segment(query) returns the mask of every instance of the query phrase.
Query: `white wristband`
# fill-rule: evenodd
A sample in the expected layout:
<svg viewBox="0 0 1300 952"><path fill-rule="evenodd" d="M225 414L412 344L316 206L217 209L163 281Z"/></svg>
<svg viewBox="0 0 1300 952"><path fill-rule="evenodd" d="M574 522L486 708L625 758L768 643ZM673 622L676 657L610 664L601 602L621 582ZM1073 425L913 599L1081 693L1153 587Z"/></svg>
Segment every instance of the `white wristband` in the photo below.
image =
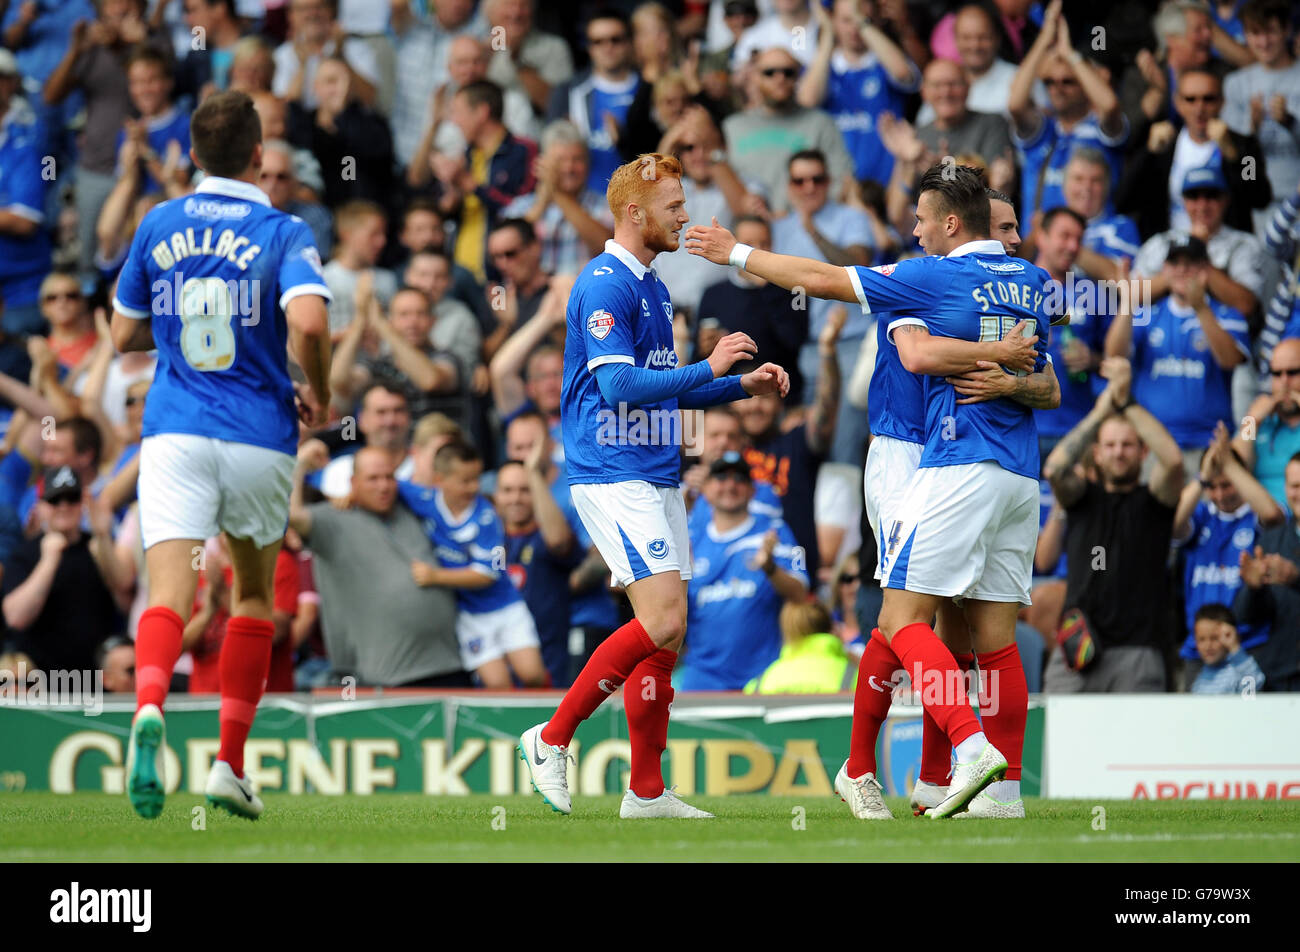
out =
<svg viewBox="0 0 1300 952"><path fill-rule="evenodd" d="M746 244L736 243L730 253L729 260L730 265L741 269L745 269L748 258L755 248Z"/></svg>

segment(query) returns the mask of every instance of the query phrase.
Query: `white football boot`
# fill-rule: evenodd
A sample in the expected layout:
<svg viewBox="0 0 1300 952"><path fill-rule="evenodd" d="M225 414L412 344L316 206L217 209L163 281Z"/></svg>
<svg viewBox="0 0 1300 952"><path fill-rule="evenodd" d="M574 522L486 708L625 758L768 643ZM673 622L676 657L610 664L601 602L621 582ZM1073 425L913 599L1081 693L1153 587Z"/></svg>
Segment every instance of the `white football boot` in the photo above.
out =
<svg viewBox="0 0 1300 952"><path fill-rule="evenodd" d="M982 791L971 800L966 810L955 815L956 818L1022 819L1026 817L1023 799L1018 799L1009 803L996 800L986 791Z"/></svg>
<svg viewBox="0 0 1300 952"><path fill-rule="evenodd" d="M919 816L939 805L947 795L948 787L928 783L917 779L910 797L910 805L914 816Z"/></svg>
<svg viewBox="0 0 1300 952"><path fill-rule="evenodd" d="M859 819L893 819L892 814L883 799L883 789L872 773L868 772L857 778L850 778L847 773L847 759L837 774L834 785L842 800L848 804L853 815Z"/></svg>
<svg viewBox="0 0 1300 952"><path fill-rule="evenodd" d="M991 744L986 744L982 752L973 762L955 764L945 800L927 812L931 819L944 819L966 808L972 799L989 784L1003 777L1008 767L1005 757Z"/></svg>
<svg viewBox="0 0 1300 952"><path fill-rule="evenodd" d="M531 783L534 789L555 812L570 814L572 808L567 775L567 765L569 758L567 747L558 747L547 744L540 735L547 723L543 723L526 730L521 736L517 748L521 758L528 767Z"/></svg>
<svg viewBox="0 0 1300 952"><path fill-rule="evenodd" d="M230 765L224 761L217 760L213 764L205 790L207 802L211 807L225 810L233 815L252 820L257 819L263 811L264 805L260 799L255 788L249 779L236 777Z"/></svg>
<svg viewBox="0 0 1300 952"><path fill-rule="evenodd" d="M637 796L629 789L625 794L620 809L620 819L663 818L678 818L691 819L714 818L713 814L696 808L684 802L675 794L674 789L665 789L660 796L652 799L643 799Z"/></svg>
<svg viewBox="0 0 1300 952"><path fill-rule="evenodd" d="M127 748L126 763L126 790L130 803L137 814L145 818L157 818L162 811L165 797L165 723L161 711L156 705L146 704L138 710L133 720Z"/></svg>

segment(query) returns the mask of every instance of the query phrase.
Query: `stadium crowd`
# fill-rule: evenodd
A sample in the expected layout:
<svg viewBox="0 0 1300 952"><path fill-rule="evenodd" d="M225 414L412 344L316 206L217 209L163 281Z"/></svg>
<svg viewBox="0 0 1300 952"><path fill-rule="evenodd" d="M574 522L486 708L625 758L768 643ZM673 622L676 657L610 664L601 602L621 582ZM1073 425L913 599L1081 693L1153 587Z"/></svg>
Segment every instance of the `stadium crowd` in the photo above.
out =
<svg viewBox="0 0 1300 952"><path fill-rule="evenodd" d="M614 234L604 187L613 169L647 151L679 156L691 224L719 221L750 246L846 264L887 265L915 253L912 191L920 172L950 156L1016 199L1021 253L1060 281L1071 316L1050 335L1062 407L1035 413L1044 470L1034 605L1023 610L1017 636L1031 691L1300 691L1300 82L1296 8L1284 0L1170 0L1160 3L915 0L601 0L0 0L0 397L5 427L0 449L1 668L104 669L109 690L131 690L131 640L147 586L134 498L141 419L154 366L148 354L117 354L107 329L115 279L142 216L163 200L194 200L188 115L213 90L247 91L263 121L262 187L274 207L302 218L315 235L331 300L333 425L302 434L290 520L276 575L276 644L268 691L357 682L382 687L566 686L602 639L631 615L571 505L559 432L566 305L575 274ZM783 692L849 691L881 600L860 497L877 316L785 291L678 249L653 265L671 293L678 360L700 360L728 332L743 331L792 376L791 392L683 414L683 465L693 556L687 645L674 680L681 690ZM229 555L215 538L193 556L203 572L181 669L190 691L214 692L230 597ZM485 632L518 614L500 656L484 657ZM1085 628L1101 651L1085 668L1065 650ZM1130 304L1114 291L1141 278Z"/></svg>

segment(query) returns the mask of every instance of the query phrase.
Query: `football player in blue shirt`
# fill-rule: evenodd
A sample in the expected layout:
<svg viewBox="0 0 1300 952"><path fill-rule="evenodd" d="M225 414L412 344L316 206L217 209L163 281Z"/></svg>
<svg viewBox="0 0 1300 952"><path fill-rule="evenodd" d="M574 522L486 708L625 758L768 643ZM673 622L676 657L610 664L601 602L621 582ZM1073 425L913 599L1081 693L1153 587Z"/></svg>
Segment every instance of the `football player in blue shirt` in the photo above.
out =
<svg viewBox="0 0 1300 952"><path fill-rule="evenodd" d="M953 656L935 635L930 623L943 599L962 595L970 628L988 642L976 647L998 652L1014 645L1014 621L1020 604L1028 604L1038 505L1038 447L1029 407L1004 399L969 403L946 381L930 375L952 373L953 348L963 340L993 344L1028 331L1036 355L1031 369L1043 369L1051 300L1045 271L1006 256L1002 244L989 240L991 209L978 171L946 163L931 168L919 182L915 233L924 249L944 255L909 260L877 271L773 254L738 245L726 228L694 226L687 234L687 249L717 263L738 266L787 289L799 286L812 296L857 302L870 311L892 311L890 335L906 371L925 374L926 440L908 496L885 536L882 571L886 590L879 628L916 685L965 683ZM1007 773L1008 761L979 728L964 693L921 690L923 705L953 743L958 761L946 798L929 813L939 819L962 811L977 794ZM837 791L863 816L873 777L850 777L845 765L837 779ZM1018 740L1003 723L997 730L1007 746L1023 744L1023 728Z"/></svg>
<svg viewBox="0 0 1300 952"><path fill-rule="evenodd" d="M262 813L262 803L243 773L243 749L269 669L272 637L273 571L286 526L300 419L309 425L323 424L329 400L330 345L327 306L331 298L309 227L300 219L275 210L257 185L262 153L260 120L247 94L229 91L209 97L191 118L192 160L208 174L194 194L159 205L146 215L135 234L117 289L110 331L119 352L157 350L158 364L146 403L140 452L139 509L149 580L149 607L140 618L137 639L137 708L127 751L127 794L137 813L150 819L162 813L165 786L163 705L193 603L204 540L224 531L234 569L231 615L221 657L220 749L206 788L209 803L250 819ZM287 351L296 358L308 383L295 385L287 370Z"/></svg>
<svg viewBox="0 0 1300 952"><path fill-rule="evenodd" d="M750 506L755 489L749 465L738 452L727 452L710 464L704 492L711 505L710 517L691 528L692 574L688 598L688 627L692 634L677 686L686 691L740 690L779 658L782 644L779 616L783 603L804 601L808 590L808 579L794 534L779 518L755 516Z"/></svg>
<svg viewBox="0 0 1300 952"><path fill-rule="evenodd" d="M743 376L723 376L734 363L756 356L752 340L741 332L722 338L708 358L679 369L673 339L673 311L667 289L649 265L660 252L676 251L680 229L688 222L678 159L653 153L619 167L612 176L606 193L615 221L615 238L580 273L568 300L562 400L565 458L574 507L618 583L625 588L636 618L615 631L596 649L551 719L524 732L518 746L535 788L557 812L572 812L566 774L567 748L579 724L627 680L635 687L623 695L631 743L631 784L620 809L621 818L711 816L682 802L662 784L661 757L666 743L672 672L685 631L690 568L686 512L679 484L681 425L677 408L700 408L761 393L788 393L788 373L770 362Z"/></svg>
<svg viewBox="0 0 1300 952"><path fill-rule="evenodd" d="M458 612L456 626L463 667L477 675L485 689L509 690L513 687L512 674L526 687L545 687L549 678L542 660L535 623L522 597L507 575L503 526L490 501L478 492L483 460L474 446L455 440L438 449L433 461L437 487L426 487L403 481L397 484L402 501L423 520L441 566L412 562L412 576L419 586L443 586L456 590Z"/></svg>
<svg viewBox="0 0 1300 952"><path fill-rule="evenodd" d="M1129 357L1132 350L1133 397L1164 424L1185 454L1197 453L1212 440L1217 422L1232 420L1231 381L1234 367L1250 358L1249 326L1240 313L1208 296L1209 259L1206 244L1198 237L1182 236L1170 245L1162 275L1168 275L1170 294L1149 308L1121 309L1106 335L1106 355Z"/></svg>

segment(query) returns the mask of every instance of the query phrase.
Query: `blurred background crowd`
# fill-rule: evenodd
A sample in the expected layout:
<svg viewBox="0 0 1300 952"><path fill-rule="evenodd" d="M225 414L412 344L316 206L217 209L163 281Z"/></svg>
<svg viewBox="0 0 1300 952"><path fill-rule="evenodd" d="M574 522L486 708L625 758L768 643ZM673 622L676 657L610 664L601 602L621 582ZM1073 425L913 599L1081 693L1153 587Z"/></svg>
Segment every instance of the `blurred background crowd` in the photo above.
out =
<svg viewBox="0 0 1300 952"><path fill-rule="evenodd" d="M612 169L646 151L678 155L692 224L718 219L749 245L846 264L883 265L913 254L913 189L920 172L946 157L981 168L1018 211L1020 251L1065 284L1072 319L1051 336L1063 406L1036 413L1044 462L1056 467L1044 486L1034 602L1017 634L1031 690L1300 690L1300 257L1300 90L1295 7L1286 0L1038 3L1027 0L609 0L0 0L0 544L5 669L103 669L108 690L131 690L134 627L147 591L134 499L135 459L153 363L149 354L116 355L106 328L115 276L148 209L191 193L201 177L189 159L189 113L213 90L246 90L263 121L262 187L275 207L302 218L315 232L333 302L332 426L303 434L291 523L277 575L274 692L337 684L345 675L371 686L563 686L629 611L570 505L559 427L566 302L575 272L613 236L605 186ZM785 291L681 250L660 256L653 267L672 293L679 360L700 360L726 332L744 331L794 378L791 393L688 414L681 480L690 508L694 564L687 645L675 680L686 690L829 692L850 689L880 602L875 542L861 512L869 382L879 344L875 316ZM483 495L484 570L509 581L535 622L539 642L509 652L509 670L468 670L461 614L474 602L436 571L456 558L409 505L411 485L470 502ZM179 676L193 692L213 691L229 602L229 565L217 538L194 555L203 575ZM1055 644L1080 617L1131 678L1069 669ZM1133 276L1144 280L1145 305L1124 313L1099 287ZM1137 426L1111 412L1133 401L1147 411Z"/></svg>

